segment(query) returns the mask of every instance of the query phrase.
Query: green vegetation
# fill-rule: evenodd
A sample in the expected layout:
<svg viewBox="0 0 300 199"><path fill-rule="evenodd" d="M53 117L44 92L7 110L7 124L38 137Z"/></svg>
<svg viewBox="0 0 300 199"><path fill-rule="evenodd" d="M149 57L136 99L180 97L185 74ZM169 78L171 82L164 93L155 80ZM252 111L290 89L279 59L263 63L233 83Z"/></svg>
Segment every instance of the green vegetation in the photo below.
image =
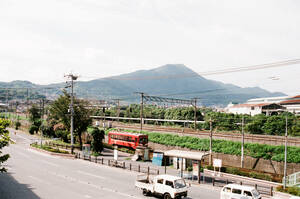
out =
<svg viewBox="0 0 300 199"><path fill-rule="evenodd" d="M95 127L94 128L90 128L88 129L88 133L92 135L93 138L91 144L91 148L94 153L98 153L100 154L103 150L103 142L102 142L104 138L104 130L100 130L99 128Z"/></svg>
<svg viewBox="0 0 300 199"><path fill-rule="evenodd" d="M29 112L29 121L31 122L31 126L29 128L29 133L31 134L38 133L39 130L42 123L41 117L41 113L39 109L36 105L34 105L28 110Z"/></svg>
<svg viewBox="0 0 300 199"><path fill-rule="evenodd" d="M18 120L14 123L15 127L15 130L18 130L21 126L21 124L19 120Z"/></svg>
<svg viewBox="0 0 300 199"><path fill-rule="evenodd" d="M9 145L9 139L10 141L9 132L6 128L10 125L10 121L9 120L1 119L0 117L0 150L4 147ZM9 158L9 154L7 154L1 155L2 153L2 151L0 151L0 168L0 172L6 172L6 169L2 166L2 162L3 164Z"/></svg>
<svg viewBox="0 0 300 199"><path fill-rule="evenodd" d="M230 174L243 176L252 178L264 180L268 181L272 181L273 180L271 175L258 172L252 171L251 172L247 171L244 169L237 168L231 167L222 167L221 170L221 172ZM214 170L213 166L206 166L206 168L210 170Z"/></svg>
<svg viewBox="0 0 300 199"><path fill-rule="evenodd" d="M42 145L42 146L36 143L32 143L34 144L31 144L31 146L39 149L45 150L50 152L57 153L69 154L69 152L67 151L61 150L57 148L53 148L50 146L46 145Z"/></svg>
<svg viewBox="0 0 300 199"><path fill-rule="evenodd" d="M280 186L276 188L276 190L282 192L297 196L300 196L300 187L286 187L286 189L283 188L283 186Z"/></svg>
<svg viewBox="0 0 300 199"><path fill-rule="evenodd" d="M148 135L149 142L152 142L165 145L174 146L202 151L209 151L209 139L201 139L196 137L188 136L180 136L172 134L166 134L153 132L149 132L143 131L142 133ZM269 160L269 159L280 162L284 160L284 146L277 146L261 144L253 143L245 143L244 148L245 155L255 158L261 158ZM234 155L241 155L241 143L232 141L222 140L213 140L213 149L212 147L213 152ZM300 147L294 147L288 146L288 153L287 162L292 163L300 163ZM139 131L127 130L126 131L130 132L141 133ZM107 129L106 133L109 131Z"/></svg>
<svg viewBox="0 0 300 199"><path fill-rule="evenodd" d="M65 91L61 96L50 105L49 110L49 116L47 120L47 124L45 127L46 133L52 137L56 136L63 139L64 141L68 141L70 136L70 114L69 109L71 100L71 96ZM88 102L80 99L74 98L74 136L78 138L80 146L82 146L82 133L87 130L87 127L92 124L92 120L90 117L93 110L88 108Z"/></svg>
<svg viewBox="0 0 300 199"><path fill-rule="evenodd" d="M291 113L284 113L279 115L267 116L263 114L253 116L247 115L243 115L215 112L214 110L207 108L198 109L197 116L197 121L204 121L204 123L197 124L197 129L204 130L210 130L210 125L209 120L212 119L213 131L223 131L240 132L242 119L244 116L245 126L245 132L252 134L280 135L284 135L285 131L285 122L286 114L288 117L288 131L289 135L296 136L300 136L300 117L295 115ZM144 110L144 117L147 118L161 119L178 120L194 120L194 109L191 107L167 108L167 109L151 105L145 105ZM140 105L132 104L132 105L121 107L120 113L120 117L125 117L140 118ZM118 108L114 107L104 111L102 110L104 109L98 110L97 115L108 116L117 116L117 109ZM147 121L147 124L154 124L178 126L183 126L183 123L167 122ZM189 124L189 127L194 127L194 124ZM135 122L133 121L125 121L125 120L121 122Z"/></svg>

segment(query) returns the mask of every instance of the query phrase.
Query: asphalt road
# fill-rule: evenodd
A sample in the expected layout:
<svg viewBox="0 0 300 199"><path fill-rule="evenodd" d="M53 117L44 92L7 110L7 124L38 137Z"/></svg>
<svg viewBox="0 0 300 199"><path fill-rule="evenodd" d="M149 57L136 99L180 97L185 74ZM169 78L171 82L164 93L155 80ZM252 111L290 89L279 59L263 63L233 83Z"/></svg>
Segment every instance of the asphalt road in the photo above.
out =
<svg viewBox="0 0 300 199"><path fill-rule="evenodd" d="M120 169L76 159L70 159L53 156L30 149L29 145L35 138L25 134L20 134L14 135L14 132L11 136L17 143L4 148L3 152L11 154L11 158L5 163L8 173L4 174L0 174L0 199L34 199L38 198L53 199L64 199L68 198L72 199L97 198L117 199L155 198L153 197L146 197L142 195L141 191L134 187L135 180L138 173ZM219 199L219 189L204 185L193 185L190 189L188 198L213 199Z"/></svg>

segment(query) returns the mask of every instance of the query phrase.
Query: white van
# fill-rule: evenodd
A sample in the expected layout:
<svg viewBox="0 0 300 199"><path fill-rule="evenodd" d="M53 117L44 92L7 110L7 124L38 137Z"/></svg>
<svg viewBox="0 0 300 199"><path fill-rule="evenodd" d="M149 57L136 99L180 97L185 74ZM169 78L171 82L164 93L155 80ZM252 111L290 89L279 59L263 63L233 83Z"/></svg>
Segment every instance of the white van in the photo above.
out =
<svg viewBox="0 0 300 199"><path fill-rule="evenodd" d="M260 199L262 198L258 191L253 187L249 186L240 185L234 184L229 184L225 186L224 186L221 191L221 195L220 199Z"/></svg>

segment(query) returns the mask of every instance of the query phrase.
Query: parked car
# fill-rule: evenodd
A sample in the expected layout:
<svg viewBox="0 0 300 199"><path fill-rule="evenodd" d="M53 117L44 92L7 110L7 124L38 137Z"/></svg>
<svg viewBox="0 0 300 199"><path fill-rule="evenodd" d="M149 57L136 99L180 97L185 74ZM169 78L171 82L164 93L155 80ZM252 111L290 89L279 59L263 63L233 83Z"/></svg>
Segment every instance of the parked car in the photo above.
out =
<svg viewBox="0 0 300 199"><path fill-rule="evenodd" d="M229 184L225 186L224 186L221 191L221 195L220 199L260 199L262 198L260 194L254 187L241 185L235 184Z"/></svg>
<svg viewBox="0 0 300 199"><path fill-rule="evenodd" d="M161 196L165 199L178 199L184 197L186 197L188 193L188 187L191 185L187 186L185 180L179 177L168 175L159 175L154 177L152 176L148 176L142 175L144 176L138 176L136 182L135 181L135 186L143 191L143 195L157 195Z"/></svg>

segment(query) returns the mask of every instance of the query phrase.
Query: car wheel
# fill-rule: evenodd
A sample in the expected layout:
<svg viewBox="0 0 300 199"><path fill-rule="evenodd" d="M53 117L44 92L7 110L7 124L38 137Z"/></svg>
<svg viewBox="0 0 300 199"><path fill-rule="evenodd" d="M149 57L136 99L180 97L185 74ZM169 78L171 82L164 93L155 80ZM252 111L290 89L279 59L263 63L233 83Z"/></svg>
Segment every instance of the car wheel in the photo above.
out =
<svg viewBox="0 0 300 199"><path fill-rule="evenodd" d="M148 196L149 194L149 192L145 189L143 189L143 194L144 196Z"/></svg>
<svg viewBox="0 0 300 199"><path fill-rule="evenodd" d="M171 197L169 193L165 193L163 198L166 199L171 199Z"/></svg>

